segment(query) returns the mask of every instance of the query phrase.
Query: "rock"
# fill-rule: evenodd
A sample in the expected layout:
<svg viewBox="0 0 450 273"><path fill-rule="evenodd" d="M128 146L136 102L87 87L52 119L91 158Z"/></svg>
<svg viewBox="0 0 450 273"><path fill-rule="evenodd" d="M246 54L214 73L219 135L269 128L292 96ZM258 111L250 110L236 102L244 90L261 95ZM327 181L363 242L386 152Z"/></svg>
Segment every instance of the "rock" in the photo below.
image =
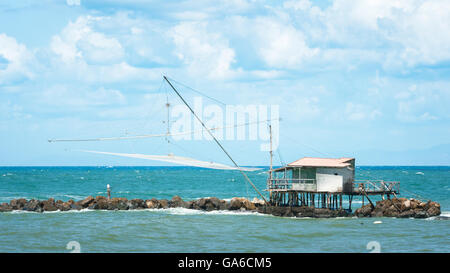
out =
<svg viewBox="0 0 450 273"><path fill-rule="evenodd" d="M423 209L426 207L427 203L423 202L421 202L418 204L418 208Z"/></svg>
<svg viewBox="0 0 450 273"><path fill-rule="evenodd" d="M62 211L66 211L70 210L70 203L61 201L62 200L58 200L55 202L55 206L56 206L58 210Z"/></svg>
<svg viewBox="0 0 450 273"><path fill-rule="evenodd" d="M186 202L184 202L180 196L173 196L171 200L170 202L169 200L169 207L175 208L178 207L185 207L187 206Z"/></svg>
<svg viewBox="0 0 450 273"><path fill-rule="evenodd" d="M385 216L383 214L383 209L377 206L376 207L371 213L371 217L381 217Z"/></svg>
<svg viewBox="0 0 450 273"><path fill-rule="evenodd" d="M164 208L164 209L168 208L168 200L166 199L163 199L159 200L159 208Z"/></svg>
<svg viewBox="0 0 450 273"><path fill-rule="evenodd" d="M247 210L256 210L256 208L255 204L251 202L247 199L243 199L242 202L242 207L243 207ZM292 216L294 216L293 214Z"/></svg>
<svg viewBox="0 0 450 273"><path fill-rule="evenodd" d="M440 209L440 205L438 203L437 205L433 204L431 205L430 206L427 211L426 211L429 216L429 217L436 216L440 215L441 213Z"/></svg>
<svg viewBox="0 0 450 273"><path fill-rule="evenodd" d="M264 206L265 204L264 200L259 199L255 197L252 201L253 204L255 204L255 206Z"/></svg>
<svg viewBox="0 0 450 273"><path fill-rule="evenodd" d="M415 216L415 214L414 210L408 210L404 211L397 215L399 216L396 217L403 218L411 218Z"/></svg>
<svg viewBox="0 0 450 273"><path fill-rule="evenodd" d="M19 198L21 199L15 199L11 200L9 206L12 207L13 210L22 210L25 206L27 204L27 200L23 198Z"/></svg>
<svg viewBox="0 0 450 273"><path fill-rule="evenodd" d="M402 203L400 207L401 211L404 212L410 209L411 207L411 202L410 200L406 200L403 202Z"/></svg>
<svg viewBox="0 0 450 273"><path fill-rule="evenodd" d="M367 217L371 216L372 208L373 207L369 204L360 208L355 211L355 215L359 217Z"/></svg>
<svg viewBox="0 0 450 273"><path fill-rule="evenodd" d="M193 205L194 209L200 209L204 210L206 209L206 205L207 201L206 198L201 198L197 200L195 200Z"/></svg>
<svg viewBox="0 0 450 273"><path fill-rule="evenodd" d="M47 200L42 201L42 207L43 211L55 211L59 209L56 206L55 202L53 198L50 198Z"/></svg>
<svg viewBox="0 0 450 273"><path fill-rule="evenodd" d="M393 203L393 205L392 205L388 208L383 210L383 216L392 217L397 217L400 213L397 208L396 208Z"/></svg>
<svg viewBox="0 0 450 273"><path fill-rule="evenodd" d="M429 216L427 212L422 210L421 210L417 212L416 212L414 216L414 218L428 218Z"/></svg>
<svg viewBox="0 0 450 273"><path fill-rule="evenodd" d="M224 200L220 200L219 209L220 210L229 210L230 206L230 203Z"/></svg>
<svg viewBox="0 0 450 273"><path fill-rule="evenodd" d="M107 210L129 210L128 201L126 198L111 198L113 199L107 201L108 205Z"/></svg>
<svg viewBox="0 0 450 273"><path fill-rule="evenodd" d="M96 200L91 196L88 196L88 197L82 200L77 202L80 207L85 208L90 207L88 206L92 205L90 204Z"/></svg>
<svg viewBox="0 0 450 273"><path fill-rule="evenodd" d="M70 205L71 210L80 210L84 208L80 205L78 204L80 203L76 202L71 204Z"/></svg>
<svg viewBox="0 0 450 273"><path fill-rule="evenodd" d="M146 200L145 202L146 208L155 209L159 208L159 201L156 199L154 198L150 200Z"/></svg>
<svg viewBox="0 0 450 273"><path fill-rule="evenodd" d="M142 209L146 207L145 204L145 202L141 199L133 199L129 201L128 200L127 204L130 210L131 209Z"/></svg>
<svg viewBox="0 0 450 273"><path fill-rule="evenodd" d="M417 208L419 205L420 203L421 202L415 199L410 199L411 205L411 209L413 210Z"/></svg>
<svg viewBox="0 0 450 273"><path fill-rule="evenodd" d="M0 212L8 212L13 210L14 209L10 206L11 205L7 203L3 203L1 204L0 205Z"/></svg>
<svg viewBox="0 0 450 273"><path fill-rule="evenodd" d="M107 210L109 207L109 203L107 199L105 198L96 198L96 200L90 204L89 209L103 210Z"/></svg>
<svg viewBox="0 0 450 273"><path fill-rule="evenodd" d="M209 197L209 201L214 208L214 209L218 210L219 208L220 210L221 200L215 197L211 197L210 199Z"/></svg>
<svg viewBox="0 0 450 273"><path fill-rule="evenodd" d="M228 209L233 210L239 210L243 205L242 201L241 200L242 198L235 197L231 199L230 204L230 208Z"/></svg>
<svg viewBox="0 0 450 273"><path fill-rule="evenodd" d="M29 201L28 201L24 208L23 209L27 211L34 211L41 210L41 202L38 200L33 199Z"/></svg>

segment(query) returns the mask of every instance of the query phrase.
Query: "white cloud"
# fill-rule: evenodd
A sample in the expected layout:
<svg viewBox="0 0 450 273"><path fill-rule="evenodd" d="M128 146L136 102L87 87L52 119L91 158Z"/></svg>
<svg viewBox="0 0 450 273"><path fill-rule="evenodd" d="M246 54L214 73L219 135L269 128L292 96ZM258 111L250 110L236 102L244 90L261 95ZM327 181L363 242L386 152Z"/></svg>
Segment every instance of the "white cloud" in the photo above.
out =
<svg viewBox="0 0 450 273"><path fill-rule="evenodd" d="M396 116L400 121L407 122L429 121L436 120L447 120L450 116L448 109L448 105L450 102L450 93L448 92L450 85L448 82L427 82L429 83L412 84L395 95L397 110Z"/></svg>
<svg viewBox="0 0 450 273"><path fill-rule="evenodd" d="M79 6L81 4L81 0L66 0L67 5L72 6Z"/></svg>
<svg viewBox="0 0 450 273"><path fill-rule="evenodd" d="M259 54L266 64L272 67L281 68L295 68L302 64L305 59L309 59L318 54L319 50L318 48L309 48L302 33L292 26L288 24L283 24L278 21L265 18L259 18L254 22L256 30L256 35L259 39L258 43L260 43Z"/></svg>
<svg viewBox="0 0 450 273"><path fill-rule="evenodd" d="M174 53L188 68L190 73L195 74L205 74L212 78L226 78L232 76L234 72L231 66L235 61L235 51L229 47L228 42L220 33L208 31L208 25L204 22L182 22L170 30L170 35L173 39L176 48Z"/></svg>
<svg viewBox="0 0 450 273"><path fill-rule="evenodd" d="M22 106L14 103L8 100L9 101L1 101L0 104L0 120L9 120L24 119L28 119L32 117L33 116L29 114L24 112Z"/></svg>
<svg viewBox="0 0 450 273"><path fill-rule="evenodd" d="M34 59L34 55L28 50L26 46L17 42L15 38L7 36L6 34L0 34L0 85L4 85L13 84L33 77L34 75L30 66L33 66Z"/></svg>
<svg viewBox="0 0 450 273"><path fill-rule="evenodd" d="M382 114L381 110L375 109L369 105L360 104L358 103L349 102L346 104L345 111L345 117L349 120L355 121L368 120L373 120L381 116Z"/></svg>
<svg viewBox="0 0 450 273"><path fill-rule="evenodd" d="M61 60L66 63L72 63L76 61L83 61L92 64L112 64L122 62L124 55L124 51L122 46L118 40L112 37L108 37L103 33L97 32L93 30L92 25L104 19L103 17L81 16L74 22L71 22L64 28L60 34L55 36L52 38L51 47L54 53L60 56Z"/></svg>

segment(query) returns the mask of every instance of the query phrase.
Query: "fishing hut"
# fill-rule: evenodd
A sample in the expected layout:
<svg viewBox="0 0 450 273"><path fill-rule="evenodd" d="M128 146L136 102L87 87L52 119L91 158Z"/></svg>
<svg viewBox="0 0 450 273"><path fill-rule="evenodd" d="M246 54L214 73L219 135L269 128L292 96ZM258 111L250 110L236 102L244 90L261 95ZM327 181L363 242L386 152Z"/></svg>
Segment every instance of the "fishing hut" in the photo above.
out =
<svg viewBox="0 0 450 273"><path fill-rule="evenodd" d="M354 196L362 196L363 206L365 198L373 205L369 195L380 195L384 199L385 194L389 199L391 194L395 196L399 193L399 182L378 180L355 180L355 158L320 158L306 157L295 161L277 169L271 169L267 184L267 191L269 191L270 203L275 206L307 206L319 208L338 209L343 209L343 198L347 196L349 205L348 209L351 210L351 204Z"/></svg>

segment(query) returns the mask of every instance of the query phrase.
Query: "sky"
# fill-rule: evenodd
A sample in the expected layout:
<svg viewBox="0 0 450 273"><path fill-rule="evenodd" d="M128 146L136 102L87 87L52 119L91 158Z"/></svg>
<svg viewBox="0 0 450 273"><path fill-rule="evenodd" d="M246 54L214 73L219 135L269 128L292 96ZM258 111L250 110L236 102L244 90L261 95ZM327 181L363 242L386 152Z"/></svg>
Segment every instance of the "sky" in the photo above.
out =
<svg viewBox="0 0 450 273"><path fill-rule="evenodd" d="M150 161L83 153L78 150L158 154L174 153L200 159L231 163L212 141L178 141L172 146L163 139L99 142L48 143L47 139L117 136L163 132L164 106L167 90L161 82L164 75L228 104L279 105L280 113L279 149L275 154L275 165L290 162L305 156L334 157L355 157L358 165L450 165L450 0L417 1L413 0L256 1L238 0L222 1L72 0L0 1L0 166L51 165L153 165ZM269 165L269 154L259 150L260 141L224 141L224 145L240 165ZM196 94L178 84L185 97L192 100ZM171 94L171 103L177 102Z"/></svg>

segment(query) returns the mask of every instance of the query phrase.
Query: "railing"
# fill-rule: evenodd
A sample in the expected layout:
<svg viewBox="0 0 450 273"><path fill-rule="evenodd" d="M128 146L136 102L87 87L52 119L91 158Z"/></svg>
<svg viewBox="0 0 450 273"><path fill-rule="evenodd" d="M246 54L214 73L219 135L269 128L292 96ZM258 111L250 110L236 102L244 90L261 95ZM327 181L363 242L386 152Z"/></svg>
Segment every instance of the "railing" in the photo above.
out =
<svg viewBox="0 0 450 273"><path fill-rule="evenodd" d="M353 182L353 186L352 191L355 192L364 192L369 193L373 192L380 193L392 193L399 194L400 190L400 182L394 181L372 180L356 180Z"/></svg>
<svg viewBox="0 0 450 273"><path fill-rule="evenodd" d="M399 194L400 190L400 182L394 181L372 180L353 180L352 187L351 191L355 193L363 193L364 191L367 193L392 193ZM272 190L294 190L317 191L317 186L316 179L303 179L281 178L273 178L267 180L267 189ZM349 189L344 192L348 192Z"/></svg>
<svg viewBox="0 0 450 273"><path fill-rule="evenodd" d="M283 189L294 189L309 188L313 187L315 190L316 186L316 180L314 179L303 179L281 178L273 178L268 180L268 186L267 184L268 189L272 190Z"/></svg>

